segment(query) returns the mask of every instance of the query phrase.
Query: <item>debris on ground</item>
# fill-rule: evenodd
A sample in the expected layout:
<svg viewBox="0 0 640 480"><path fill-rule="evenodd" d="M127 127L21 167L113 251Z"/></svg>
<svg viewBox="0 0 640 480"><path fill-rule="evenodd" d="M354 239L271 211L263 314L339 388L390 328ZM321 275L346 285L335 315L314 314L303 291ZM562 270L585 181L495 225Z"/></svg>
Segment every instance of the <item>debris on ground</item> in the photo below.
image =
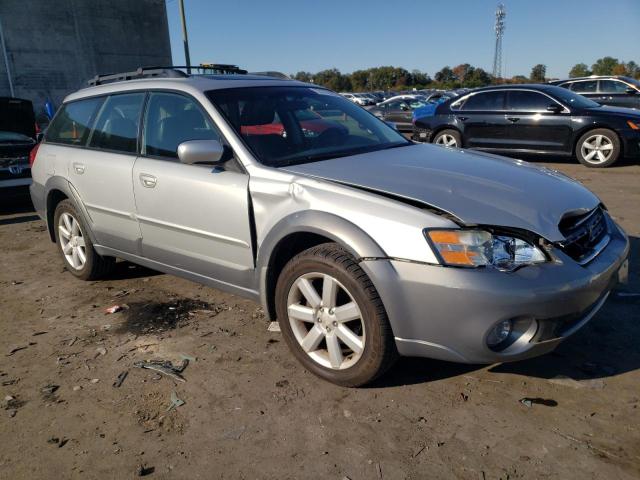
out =
<svg viewBox="0 0 640 480"><path fill-rule="evenodd" d="M49 333L46 331L37 331L32 334L32 336L38 336L43 335Z"/></svg>
<svg viewBox="0 0 640 480"><path fill-rule="evenodd" d="M107 351L107 349L103 347L99 347L97 348L96 349L96 353L94 358L97 358L98 356L102 356L106 355Z"/></svg>
<svg viewBox="0 0 640 480"><path fill-rule="evenodd" d="M99 378L94 378L90 380L90 383L93 384L97 384L100 380Z"/></svg>
<svg viewBox="0 0 640 480"><path fill-rule="evenodd" d="M113 387L118 388L120 387L126 378L128 374L128 370L121 372L116 379L117 380L113 383Z"/></svg>
<svg viewBox="0 0 640 480"><path fill-rule="evenodd" d="M601 389L605 388L605 382L601 379L593 379L581 380L579 381L563 375L559 375L550 379L549 378L549 382L557 385L566 386L578 389L580 388Z"/></svg>
<svg viewBox="0 0 640 480"><path fill-rule="evenodd" d="M15 354L17 352L26 349L30 346L36 345L38 343L34 342L29 342L28 345L15 347L6 354L6 356L11 356Z"/></svg>
<svg viewBox="0 0 640 480"><path fill-rule="evenodd" d="M62 448L68 441L68 439L64 438L52 437L47 440L47 443L57 445L58 448Z"/></svg>
<svg viewBox="0 0 640 480"><path fill-rule="evenodd" d="M275 322L270 322L270 323L267 330L270 332L281 332L280 326L279 323L274 321Z"/></svg>
<svg viewBox="0 0 640 480"><path fill-rule="evenodd" d="M49 384L41 388L41 392L46 396L50 396L54 393L59 389L59 385Z"/></svg>
<svg viewBox="0 0 640 480"><path fill-rule="evenodd" d="M550 399L546 399L538 397L524 397L518 401L528 408L531 408L535 404L547 406L554 407L558 405L557 401Z"/></svg>
<svg viewBox="0 0 640 480"><path fill-rule="evenodd" d="M144 465L139 465L137 468L136 472L137 476L141 476L140 477L149 475L155 472L155 467L148 467Z"/></svg>
<svg viewBox="0 0 640 480"><path fill-rule="evenodd" d="M237 428L229 431L228 431L223 434L223 439L226 439L239 440L246 429L246 427L245 426L241 426Z"/></svg>
<svg viewBox="0 0 640 480"><path fill-rule="evenodd" d="M105 314L113 314L123 310L123 307L119 305L114 305L105 309Z"/></svg>
<svg viewBox="0 0 640 480"><path fill-rule="evenodd" d="M189 360L184 359L181 366L179 367L174 366L172 362L167 360L155 360L139 361L134 363L134 367L153 370L170 377L181 382L186 382L186 379L182 375L182 373L189 364Z"/></svg>
<svg viewBox="0 0 640 480"><path fill-rule="evenodd" d="M185 404L185 403L182 399L178 398L176 393L174 390L171 394L170 401L170 405L167 409L167 411L171 411L172 409L177 408Z"/></svg>

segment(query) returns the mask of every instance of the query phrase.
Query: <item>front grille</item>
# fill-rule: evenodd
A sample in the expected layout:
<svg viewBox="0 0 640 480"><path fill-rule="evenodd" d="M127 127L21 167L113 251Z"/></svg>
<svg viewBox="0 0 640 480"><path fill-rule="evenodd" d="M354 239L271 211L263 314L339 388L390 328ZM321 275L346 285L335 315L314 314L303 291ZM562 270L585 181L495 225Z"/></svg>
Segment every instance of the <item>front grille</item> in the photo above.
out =
<svg viewBox="0 0 640 480"><path fill-rule="evenodd" d="M569 217L562 220L559 226L560 231L566 238L559 244L561 249L569 256L580 263L584 264L590 261L605 247L608 242L608 224L604 213L601 207L598 207L593 210L583 215Z"/></svg>

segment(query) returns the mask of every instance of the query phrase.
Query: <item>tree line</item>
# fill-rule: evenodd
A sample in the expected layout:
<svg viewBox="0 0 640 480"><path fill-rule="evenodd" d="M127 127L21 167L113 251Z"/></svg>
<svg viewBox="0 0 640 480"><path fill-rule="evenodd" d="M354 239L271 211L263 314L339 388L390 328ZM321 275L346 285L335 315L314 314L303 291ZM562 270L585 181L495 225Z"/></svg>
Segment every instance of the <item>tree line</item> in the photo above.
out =
<svg viewBox="0 0 640 480"><path fill-rule="evenodd" d="M314 73L301 71L291 76L297 80L321 85L336 91L361 91L396 90L430 88L449 89L465 87L470 88L479 87L499 83L541 83L549 80L546 75L546 65L538 64L533 67L529 76L518 75L508 78L495 78L482 68L465 63L454 67L446 66L434 74L433 78L426 73L419 70L409 71L401 67L385 66L371 68L364 70L357 70L349 74L342 73L336 68L329 69ZM569 72L570 77L597 75L626 75L640 79L640 67L633 61L625 62L609 56L598 59L591 67L583 63L576 64Z"/></svg>

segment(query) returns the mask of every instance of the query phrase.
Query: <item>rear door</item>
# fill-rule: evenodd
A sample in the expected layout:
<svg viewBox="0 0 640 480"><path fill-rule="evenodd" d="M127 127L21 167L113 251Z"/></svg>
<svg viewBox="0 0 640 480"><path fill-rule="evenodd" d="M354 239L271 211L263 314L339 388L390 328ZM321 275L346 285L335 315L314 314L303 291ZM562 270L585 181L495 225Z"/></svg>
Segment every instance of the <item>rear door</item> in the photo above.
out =
<svg viewBox="0 0 640 480"><path fill-rule="evenodd" d="M146 93L138 92L112 95L104 99L91 99L95 102L101 102L93 128L88 137L86 149L70 149L64 154L69 156L68 177L86 208L91 218L93 230L99 244L129 253L139 254L140 229L135 218L135 206L131 176L137 153L137 142L140 119ZM79 136L78 128L72 121L70 136L75 137Z"/></svg>
<svg viewBox="0 0 640 480"><path fill-rule="evenodd" d="M580 80L570 83L569 87L571 91L575 92L588 98L599 103L601 103L599 99L598 88L598 81L595 79L591 80Z"/></svg>
<svg viewBox="0 0 640 480"><path fill-rule="evenodd" d="M177 152L178 144L189 140L208 139L224 141L213 122L195 99L181 94L165 92L152 92L147 103L142 140L142 155L137 159L133 172L133 180L138 219L142 233L142 250L145 257L176 268L237 285L246 285L253 267L253 259L249 218L248 186L249 176L238 169L179 163Z"/></svg>
<svg viewBox="0 0 640 480"><path fill-rule="evenodd" d="M495 149L508 148L508 123L505 117L505 100L506 94L502 89L492 91L484 91L473 94L451 105L451 109L463 134L463 146L468 148Z"/></svg>
<svg viewBox="0 0 640 480"><path fill-rule="evenodd" d="M604 105L631 108L640 108L640 93L634 89L635 93L629 93L628 90L632 88L628 84L616 79L607 79L605 80L599 80L598 95L598 102Z"/></svg>
<svg viewBox="0 0 640 480"><path fill-rule="evenodd" d="M571 116L569 110L553 99L540 92L528 90L509 90L507 97L507 112L506 117L509 124L508 144L512 149L565 153L571 151ZM552 105L562 107L562 111L558 113L547 111L547 107Z"/></svg>

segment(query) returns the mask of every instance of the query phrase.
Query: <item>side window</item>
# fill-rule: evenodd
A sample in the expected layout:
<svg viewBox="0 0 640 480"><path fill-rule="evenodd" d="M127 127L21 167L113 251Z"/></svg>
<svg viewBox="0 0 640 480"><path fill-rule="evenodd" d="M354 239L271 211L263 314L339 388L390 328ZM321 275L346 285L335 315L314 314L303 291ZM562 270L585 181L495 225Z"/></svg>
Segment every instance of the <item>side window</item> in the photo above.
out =
<svg viewBox="0 0 640 480"><path fill-rule="evenodd" d="M530 91L509 91L507 109L510 110L530 112L535 111L545 111L548 106L554 103L554 101L542 94Z"/></svg>
<svg viewBox="0 0 640 480"><path fill-rule="evenodd" d="M221 137L209 118L195 101L185 96L171 93L151 93L148 104L144 123L143 146L145 155L166 157L174 159L178 159L177 152L178 146L185 141L194 140L216 140L221 141Z"/></svg>
<svg viewBox="0 0 640 480"><path fill-rule="evenodd" d="M602 93L626 93L626 91L629 87L625 83L615 80L599 80L599 91Z"/></svg>
<svg viewBox="0 0 640 480"><path fill-rule="evenodd" d="M63 105L51 125L47 128L46 137L46 141L63 144L83 146L86 142L95 113L104 100L104 98L91 98L91 99L76 101L69 103Z"/></svg>
<svg viewBox="0 0 640 480"><path fill-rule="evenodd" d="M130 94L124 94L112 95L108 97L101 108L89 141L90 147L126 153L136 153L137 149L138 126L143 102L145 97L145 93L134 93Z"/></svg>
<svg viewBox="0 0 640 480"><path fill-rule="evenodd" d="M504 110L504 105L505 95L503 91L493 91L491 92L486 92L478 93L467 98L463 105L461 105L461 110L470 111L476 110L477 111L499 111Z"/></svg>
<svg viewBox="0 0 640 480"><path fill-rule="evenodd" d="M597 88L597 80L590 80L588 81L582 81L574 82L571 86L571 91L578 93L595 93Z"/></svg>

